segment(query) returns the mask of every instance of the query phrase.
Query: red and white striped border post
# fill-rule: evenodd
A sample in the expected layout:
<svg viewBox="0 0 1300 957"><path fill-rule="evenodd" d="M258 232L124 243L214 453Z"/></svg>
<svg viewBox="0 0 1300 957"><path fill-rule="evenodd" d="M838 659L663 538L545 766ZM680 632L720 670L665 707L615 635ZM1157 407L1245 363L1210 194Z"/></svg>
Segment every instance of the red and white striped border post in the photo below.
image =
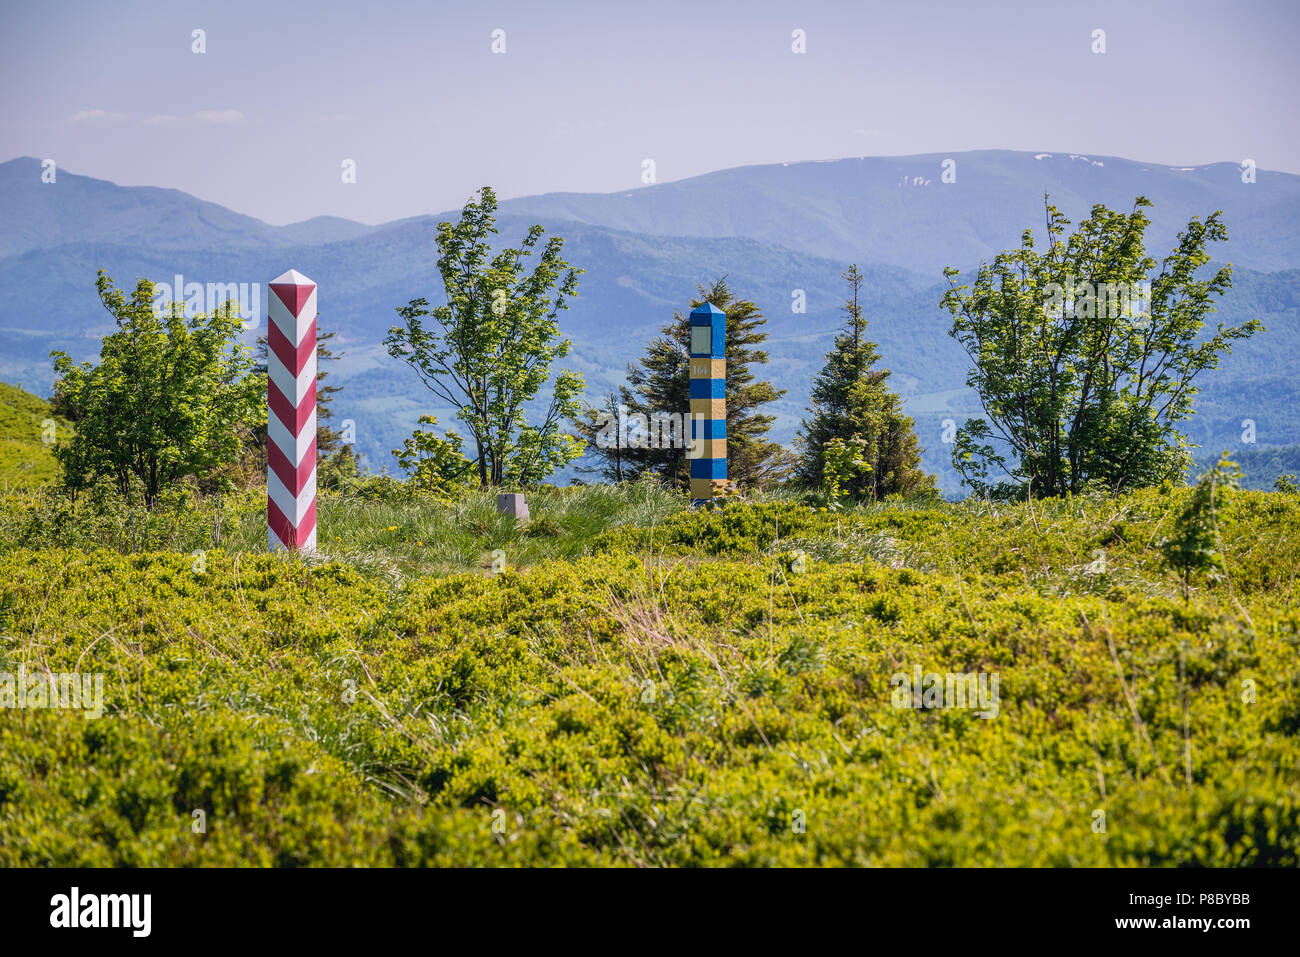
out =
<svg viewBox="0 0 1300 957"><path fill-rule="evenodd" d="M317 360L316 351L317 288L313 282L292 268L270 283L267 349L268 387L268 547L314 551L316 546L316 461L317 439L316 397Z"/></svg>

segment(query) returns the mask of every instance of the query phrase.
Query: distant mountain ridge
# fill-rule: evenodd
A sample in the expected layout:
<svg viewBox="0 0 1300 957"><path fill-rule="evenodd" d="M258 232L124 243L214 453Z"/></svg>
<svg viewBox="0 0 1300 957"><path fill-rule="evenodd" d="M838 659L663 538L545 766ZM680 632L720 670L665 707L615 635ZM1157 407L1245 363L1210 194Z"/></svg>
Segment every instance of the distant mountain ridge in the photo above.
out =
<svg viewBox="0 0 1300 957"><path fill-rule="evenodd" d="M830 258L854 258L937 274L946 264L966 268L1016 242L1026 226L1042 235L1044 193L1075 222L1097 203L1127 211L1138 194L1152 199L1150 248L1165 252L1191 217L1226 210L1230 242L1215 257L1254 269L1271 270L1300 267L1300 240L1292 226L1300 215L1300 175L1256 170L1254 183L1243 183L1242 168L1232 162L1178 168L1111 157L990 150L740 167L618 194L555 193L506 201L502 211L538 217L569 220L654 235L727 237L741 236ZM953 183L943 182L944 161L952 161Z"/></svg>
<svg viewBox="0 0 1300 957"><path fill-rule="evenodd" d="M1043 194L1077 221L1095 202L1126 210L1138 194L1153 200L1151 248L1167 248L1190 217L1226 210L1230 241L1215 257L1263 271L1300 267L1300 237L1291 226L1300 216L1300 175L1256 169L1254 182L1245 183L1240 165L1224 162L1192 167L1173 167L1118 158L1022 151L988 150L894 157L869 157L740 167L616 193L550 193L502 201L501 213L572 222L649 235L697 238L746 238L829 258L855 258L935 274L946 265L968 266L1001 250L1026 227L1041 231ZM127 245L146 242L158 248L205 248L217 243L227 247L278 248L351 240L428 218L434 222L456 216L456 209L372 226L328 215L277 227L171 188L127 187L61 170L55 191L40 181L40 161L25 156L0 165L0 257L77 241L101 241ZM950 161L954 182L944 183L944 163Z"/></svg>
<svg viewBox="0 0 1300 957"><path fill-rule="evenodd" d="M585 373L592 398L615 386L649 339L705 283L726 274L736 292L758 303L768 318L769 379L789 393L776 404L775 439L791 441L807 401L808 385L842 320L840 272L855 261L866 271L868 329L919 427L927 467L942 473L947 491L955 491L941 436L943 421L978 412L978 402L965 386L968 361L946 332L951 321L939 307L945 264L966 269L1017 242L1025 227L1040 232L1044 191L1076 222L1096 202L1127 209L1139 193L1154 200L1148 250L1161 257L1189 217L1223 209L1232 243L1211 252L1236 264L1237 282L1219 317L1234 323L1258 314L1270 332L1243 345L1206 379L1201 416L1188 428L1198 442L1234 447L1242 419L1253 419L1261 446L1300 443L1300 297L1299 177L1261 170L1250 185L1232 163L1181 169L1103 157L983 151L740 168L615 194L547 194L502 202L500 241L514 244L534 221L566 239L566 255L585 270L573 308L561 315L562 330L575 341L570 365ZM372 226L325 216L278 228L175 190L121 186L59 170L56 184L41 183L39 161L25 158L0 165L0 378L46 393L52 380L49 349L63 347L80 359L94 355L110 321L94 294L94 269L103 266L121 287L140 276L170 282L176 273L202 283L262 283L292 266L319 282L322 328L336 329L348 357L337 367L339 417L356 419L359 445L374 468L393 465L390 453L426 411L451 424L451 410L437 409L412 375L382 352L383 334L396 319L395 307L415 297L441 298L433 261L433 227L457 211ZM955 160L956 183L942 183L943 159ZM802 291L807 311L793 312L796 291Z"/></svg>
<svg viewBox="0 0 1300 957"><path fill-rule="evenodd" d="M54 183L42 183L40 160L25 156L0 165L0 257L57 247L66 243L97 242L124 245L147 244L159 249L244 248L283 248L358 238L379 228L332 216L323 216L280 227L268 225L260 220L196 198L180 190L151 187L126 187L57 168Z"/></svg>

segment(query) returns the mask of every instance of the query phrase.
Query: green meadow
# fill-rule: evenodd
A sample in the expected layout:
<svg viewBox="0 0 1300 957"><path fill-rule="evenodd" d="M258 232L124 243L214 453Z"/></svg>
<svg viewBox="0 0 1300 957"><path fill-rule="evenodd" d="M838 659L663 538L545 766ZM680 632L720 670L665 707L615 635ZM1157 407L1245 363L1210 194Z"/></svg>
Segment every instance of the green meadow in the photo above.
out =
<svg viewBox="0 0 1300 957"><path fill-rule="evenodd" d="M320 497L318 555L268 554L262 494L171 494L150 513L98 492L71 501L44 484L10 482L0 498L0 672L15 675L101 675L102 710L11 706L0 713L0 866L330 865L1295 866L1300 862L1300 626L1300 494L1233 491L1218 515L1222 573L1181 584L1158 549L1190 492L1185 487L1017 504L901 502L829 510L816 499L757 497L707 512L651 482L530 492L531 522L503 518L484 492L441 505L384 480ZM907 683L922 675L982 676L996 700L960 704ZM6 448L6 474L46 474L37 436L28 469Z"/></svg>

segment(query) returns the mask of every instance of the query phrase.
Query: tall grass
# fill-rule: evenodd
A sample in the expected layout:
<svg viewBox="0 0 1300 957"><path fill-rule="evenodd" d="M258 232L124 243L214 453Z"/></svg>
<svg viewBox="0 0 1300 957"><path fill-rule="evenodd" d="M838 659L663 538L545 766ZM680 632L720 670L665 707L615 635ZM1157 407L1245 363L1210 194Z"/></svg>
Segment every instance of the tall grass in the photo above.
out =
<svg viewBox="0 0 1300 957"><path fill-rule="evenodd" d="M648 481L633 484L541 488L527 494L531 520L522 523L497 511L495 491L475 491L451 505L400 493L380 498L352 492L322 492L318 500L318 560L336 560L389 577L438 575L491 568L495 551L508 567L526 567L554 558L570 559L581 555L600 532L622 525L650 526L688 507L686 496ZM222 496L190 494L167 497L152 512L103 493L73 501L49 488L0 493L0 552L21 548L105 548L119 552L223 550L228 553L257 553L267 550L264 492L253 491Z"/></svg>

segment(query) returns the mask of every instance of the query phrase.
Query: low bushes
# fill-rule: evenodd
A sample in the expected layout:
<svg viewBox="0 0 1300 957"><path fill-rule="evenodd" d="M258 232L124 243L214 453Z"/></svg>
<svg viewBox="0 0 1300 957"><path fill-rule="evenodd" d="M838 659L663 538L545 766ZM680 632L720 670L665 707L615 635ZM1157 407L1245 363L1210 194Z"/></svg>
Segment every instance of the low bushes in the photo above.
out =
<svg viewBox="0 0 1300 957"><path fill-rule="evenodd" d="M104 717L90 720L74 710L19 709L0 711L0 865L133 864L346 865L350 864L1287 865L1300 864L1300 619L1293 584L1300 515L1294 496L1242 492L1222 517L1226 578L1182 596L1154 546L1182 492L1033 505L881 506L835 514L792 503L733 503L713 514L586 491L534 509L566 532L517 540L570 549L572 555L436 577L376 575L345 560L207 549L199 566L190 552L7 546L0 554L0 670L103 673ZM898 707L898 676L922 673L997 676L996 717L979 718L970 707ZM463 534L477 552L502 532L472 505L455 514L486 527ZM609 526L639 506L638 525Z"/></svg>

